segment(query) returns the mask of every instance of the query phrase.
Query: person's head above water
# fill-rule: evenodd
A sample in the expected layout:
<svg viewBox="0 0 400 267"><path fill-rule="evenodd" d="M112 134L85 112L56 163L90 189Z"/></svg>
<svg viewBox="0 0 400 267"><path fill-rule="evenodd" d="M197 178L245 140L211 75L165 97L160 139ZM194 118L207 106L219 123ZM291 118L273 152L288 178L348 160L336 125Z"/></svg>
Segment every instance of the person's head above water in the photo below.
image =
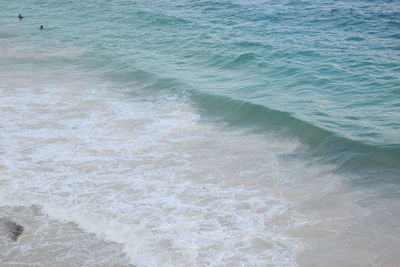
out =
<svg viewBox="0 0 400 267"><path fill-rule="evenodd" d="M21 21L24 17L20 14L19 13L18 17Z"/></svg>
<svg viewBox="0 0 400 267"><path fill-rule="evenodd" d="M44 26L42 25L40 25L39 29L42 30L44 30Z"/></svg>

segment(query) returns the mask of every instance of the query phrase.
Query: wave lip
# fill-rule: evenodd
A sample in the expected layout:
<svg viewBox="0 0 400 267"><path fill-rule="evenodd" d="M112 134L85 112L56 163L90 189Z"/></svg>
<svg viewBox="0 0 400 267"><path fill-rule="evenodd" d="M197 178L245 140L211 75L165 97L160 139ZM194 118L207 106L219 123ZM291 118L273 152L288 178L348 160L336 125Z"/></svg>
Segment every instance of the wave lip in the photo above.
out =
<svg viewBox="0 0 400 267"><path fill-rule="evenodd" d="M397 184L400 182L396 177L400 172L397 161L400 157L400 148L398 144L385 145L377 144L369 144L341 136L332 131L324 129L297 118L293 114L267 108L267 107L240 100L235 100L233 98L202 93L194 93L192 98L198 108L200 113L208 116L211 121L226 123L233 127L242 127L257 132L261 132L285 137L299 142L304 145L300 150L305 152L302 156L306 157L312 160L318 159L321 163L328 164L334 164L339 172L347 171L358 176L365 177L380 177L377 181L384 181ZM318 116L327 116L324 114L318 114ZM351 121L355 118L347 118Z"/></svg>

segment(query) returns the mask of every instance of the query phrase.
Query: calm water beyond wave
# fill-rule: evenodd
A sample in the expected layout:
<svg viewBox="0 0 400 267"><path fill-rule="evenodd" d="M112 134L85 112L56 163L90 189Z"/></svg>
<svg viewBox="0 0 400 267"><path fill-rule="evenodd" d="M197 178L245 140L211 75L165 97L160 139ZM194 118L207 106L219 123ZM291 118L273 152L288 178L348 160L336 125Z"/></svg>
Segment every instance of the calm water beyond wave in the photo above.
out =
<svg viewBox="0 0 400 267"><path fill-rule="evenodd" d="M66 1L23 0L0 2L0 266L398 266L400 258L400 2L396 0L335 1L331 0L277 1L251 0L108 0ZM12 222L23 227L23 232L16 238L9 235Z"/></svg>

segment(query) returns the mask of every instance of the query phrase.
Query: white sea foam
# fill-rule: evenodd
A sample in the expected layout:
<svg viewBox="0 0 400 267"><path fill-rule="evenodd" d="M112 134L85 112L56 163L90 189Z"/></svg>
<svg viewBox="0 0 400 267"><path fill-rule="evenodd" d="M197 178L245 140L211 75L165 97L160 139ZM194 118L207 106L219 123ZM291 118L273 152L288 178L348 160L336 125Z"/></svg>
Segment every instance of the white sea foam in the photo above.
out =
<svg viewBox="0 0 400 267"><path fill-rule="evenodd" d="M100 79L75 72L9 70L0 73L0 171L0 217L8 216L26 229L16 243L5 243L0 250L8 263L55 265L60 262L67 265L114 264L121 267L129 263L140 266L214 266L317 265L321 263L355 263L384 262L376 253L394 259L391 250L374 252L373 248L383 243L396 244L389 233L382 234L376 242L360 242L381 223L378 214L389 216L393 208L384 209L385 214L366 209L359 204L369 193L365 190L354 190L331 170L335 166L322 166L307 164L303 161L286 161L281 156L302 148L298 142L225 128L203 122L188 100L165 94L138 94L133 98ZM331 249L339 246L342 250L340 257ZM81 251L91 251L81 258ZM63 251L63 257L58 254L50 251ZM39 255L47 255L46 260Z"/></svg>
<svg viewBox="0 0 400 267"><path fill-rule="evenodd" d="M40 207L41 212L63 223L72 222L84 230L104 240L111 241L121 244L124 252L133 264L140 266L246 265L253 266L272 264L296 265L296 257L301 250L302 242L285 234L286 229L295 228L304 220L291 208L292 204L272 182L282 180L284 170L279 164L276 154L290 151L297 146L265 142L260 136L221 131L210 125L199 122L199 117L185 101L180 101L163 96L146 101L134 101L126 99L123 94L105 90L85 89L80 86L71 86L67 88L50 86L14 87L7 85L1 87L1 111L3 115L0 119L1 135L1 203L9 206ZM286 218L284 228L277 227L281 218ZM272 180L269 186L265 185L265 180Z"/></svg>
<svg viewBox="0 0 400 267"><path fill-rule="evenodd" d="M358 241L364 238L380 224L379 216L357 204L369 195L365 190L354 190L332 171L333 166L318 166L307 164L303 161L285 161L281 156L302 148L298 142L243 132L203 122L188 100L161 93L157 95L138 94L133 98L98 79L75 72L39 72L19 70L1 71L0 100L0 204L0 217L8 216L26 229L16 243L1 239L4 244L0 250L7 263L53 265L61 262L68 265L113 264L123 266L129 263L140 266L214 266L317 265L321 263L355 263L384 262L372 248L384 243L397 244L388 234L383 234L375 243ZM393 259L392 250L385 253L383 245L378 253ZM340 257L331 249L338 246L343 250ZM81 251L89 251L81 258ZM63 251L63 256L52 251ZM396 209L388 208L383 211L388 212Z"/></svg>

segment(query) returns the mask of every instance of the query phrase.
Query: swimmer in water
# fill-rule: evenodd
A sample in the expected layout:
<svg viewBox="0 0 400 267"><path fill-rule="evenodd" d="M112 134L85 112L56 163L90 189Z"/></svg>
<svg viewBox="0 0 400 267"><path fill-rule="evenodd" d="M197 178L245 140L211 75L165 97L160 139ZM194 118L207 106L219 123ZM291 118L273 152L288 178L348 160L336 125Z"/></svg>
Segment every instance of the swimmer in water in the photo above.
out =
<svg viewBox="0 0 400 267"><path fill-rule="evenodd" d="M18 16L19 20L22 20L24 18L20 13Z"/></svg>
<svg viewBox="0 0 400 267"><path fill-rule="evenodd" d="M40 25L39 29L42 30L44 30L44 26L42 25Z"/></svg>

